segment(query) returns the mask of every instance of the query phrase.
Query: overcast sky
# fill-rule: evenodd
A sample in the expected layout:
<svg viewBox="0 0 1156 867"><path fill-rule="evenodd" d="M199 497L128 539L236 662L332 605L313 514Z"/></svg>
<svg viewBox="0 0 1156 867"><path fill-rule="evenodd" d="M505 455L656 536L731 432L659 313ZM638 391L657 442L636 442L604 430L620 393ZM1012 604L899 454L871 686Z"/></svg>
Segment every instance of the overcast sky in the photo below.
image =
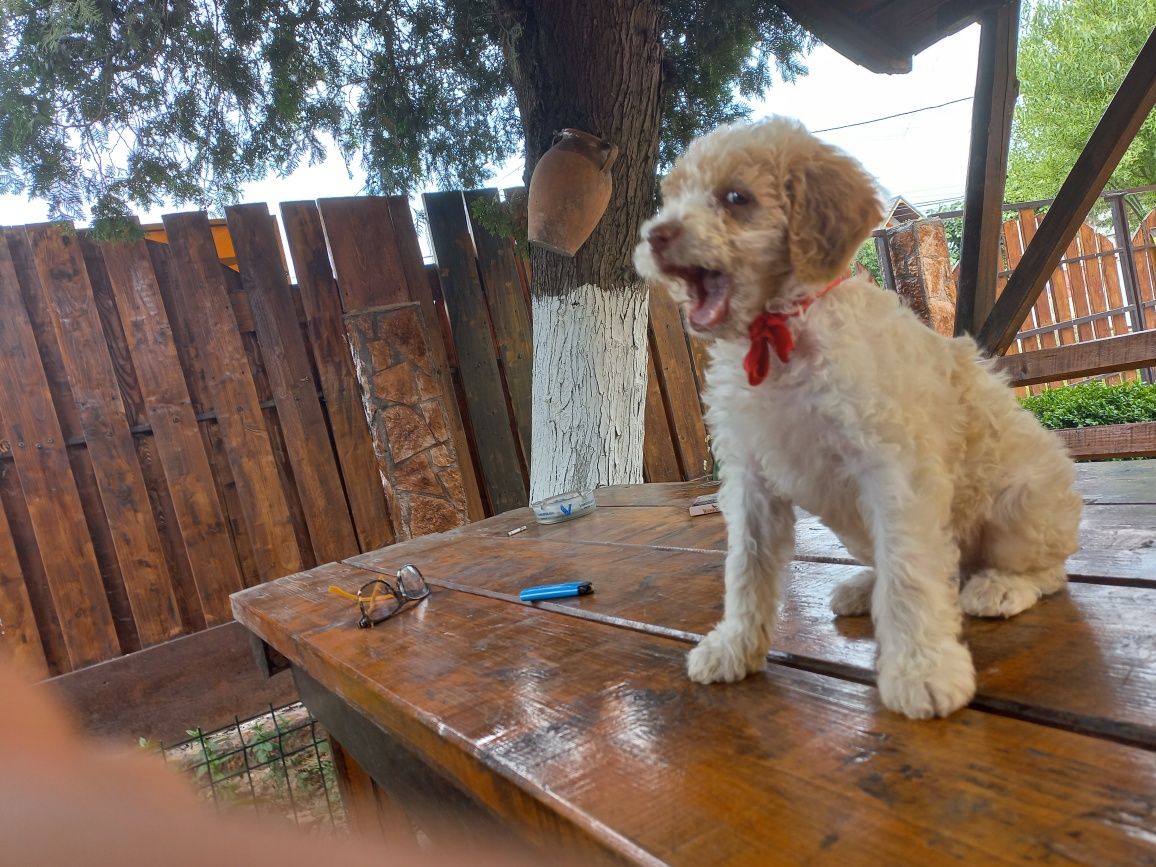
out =
<svg viewBox="0 0 1156 867"><path fill-rule="evenodd" d="M894 76L876 75L854 64L827 47L820 47L806 59L810 72L792 84L778 83L755 108L755 117L778 114L796 117L814 132L960 100L947 106L818 134L856 156L892 194L901 194L914 204L962 198L966 166L979 28L974 25L917 55L911 74ZM272 178L246 186L243 201L277 203L284 201L363 193L364 173L355 165L352 178L338 156L322 164L303 167L287 178ZM13 196L0 196L0 224L9 225L46 220L47 205ZM518 184L521 174L520 161L503 166L495 172L495 186ZM160 215L175 208L159 208L141 215L145 222L159 222Z"/></svg>

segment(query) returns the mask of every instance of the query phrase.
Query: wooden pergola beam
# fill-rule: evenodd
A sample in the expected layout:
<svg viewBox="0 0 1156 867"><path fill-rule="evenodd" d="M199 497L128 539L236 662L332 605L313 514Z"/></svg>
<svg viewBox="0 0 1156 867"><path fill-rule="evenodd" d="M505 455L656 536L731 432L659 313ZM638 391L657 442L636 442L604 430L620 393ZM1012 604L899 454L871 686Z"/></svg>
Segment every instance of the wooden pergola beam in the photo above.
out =
<svg viewBox="0 0 1156 867"><path fill-rule="evenodd" d="M1001 355L1014 340L1016 333L1088 212L1156 102L1156 32L1154 28L1064 183L979 333L978 342L985 351Z"/></svg>
<svg viewBox="0 0 1156 867"><path fill-rule="evenodd" d="M861 17L849 13L843 5L829 0L789 0L777 4L790 16L813 33L818 34L825 43L852 61L876 73L901 74L910 72L912 68L911 52L885 38Z"/></svg>
<svg viewBox="0 0 1156 867"><path fill-rule="evenodd" d="M1003 203L1012 117L1017 94L1016 62L1020 0L1015 1L985 12L980 20L982 27L973 108L970 151L965 193L962 246L960 260L955 327L955 334L978 333L995 303Z"/></svg>
<svg viewBox="0 0 1156 867"><path fill-rule="evenodd" d="M895 38L910 54L915 55L978 20L984 12L1006 4L1010 0L946 0L934 5L902 0L893 0L880 6L868 16L876 32L894 34Z"/></svg>

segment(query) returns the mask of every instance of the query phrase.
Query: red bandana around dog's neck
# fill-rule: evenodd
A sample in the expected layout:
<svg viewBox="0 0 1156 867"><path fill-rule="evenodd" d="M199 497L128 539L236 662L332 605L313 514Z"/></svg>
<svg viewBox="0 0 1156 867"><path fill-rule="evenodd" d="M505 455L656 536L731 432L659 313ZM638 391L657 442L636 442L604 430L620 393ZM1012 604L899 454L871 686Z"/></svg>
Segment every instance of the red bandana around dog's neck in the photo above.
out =
<svg viewBox="0 0 1156 867"><path fill-rule="evenodd" d="M841 277L832 281L814 297L804 299L791 312L763 312L751 323L750 330L751 347L744 358L743 366L751 386L757 386L766 379L770 368L770 355L769 350L772 345L776 355L784 364L788 362L795 345L793 334L788 323L789 319L800 315L808 309L812 303L843 281Z"/></svg>

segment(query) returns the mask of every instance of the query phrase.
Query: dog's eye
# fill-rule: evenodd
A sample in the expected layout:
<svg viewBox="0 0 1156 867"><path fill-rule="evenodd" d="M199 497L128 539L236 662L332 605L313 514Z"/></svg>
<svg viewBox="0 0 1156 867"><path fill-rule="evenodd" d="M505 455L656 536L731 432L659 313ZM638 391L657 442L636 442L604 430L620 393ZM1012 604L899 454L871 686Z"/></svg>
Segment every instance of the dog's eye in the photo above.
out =
<svg viewBox="0 0 1156 867"><path fill-rule="evenodd" d="M723 199L726 204L733 206L744 206L751 203L750 197L743 193L737 190L729 190L723 194Z"/></svg>

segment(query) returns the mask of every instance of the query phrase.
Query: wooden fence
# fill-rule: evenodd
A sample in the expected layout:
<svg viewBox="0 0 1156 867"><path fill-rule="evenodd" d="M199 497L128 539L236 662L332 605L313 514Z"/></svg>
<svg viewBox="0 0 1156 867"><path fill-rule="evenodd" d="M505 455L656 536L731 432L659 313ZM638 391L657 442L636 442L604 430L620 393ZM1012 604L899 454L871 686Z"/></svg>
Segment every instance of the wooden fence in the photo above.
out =
<svg viewBox="0 0 1156 867"><path fill-rule="evenodd" d="M48 225L4 229L0 252L0 297L5 313L0 326L0 424L2 428L0 557L3 561L3 646L43 674L63 673L231 621L228 595L240 588L380 545L389 539L382 494L362 415L359 428L337 418L344 408L354 423L361 412L350 370L316 350L325 330L341 325L303 314L305 297L288 283L274 223L263 205L230 209L229 227L238 244L241 274L221 265L205 214L180 214L164 219L168 242L96 243L86 234Z"/></svg>
<svg viewBox="0 0 1156 867"><path fill-rule="evenodd" d="M1111 236L1100 232L1088 224L1082 225L1022 326L1006 355L1048 349L1156 328L1156 209L1137 222L1130 219L1124 196L1154 192L1155 186L1104 194L1103 199L1111 216ZM1003 288L1036 231L1049 200L1006 206L1014 214L1003 224L1001 250L1003 269L998 273L998 293ZM1101 377L1110 383L1138 377L1138 371L1125 371ZM957 218L959 211L936 215L946 220ZM1036 393L1047 386L1038 384L1027 390Z"/></svg>
<svg viewBox="0 0 1156 867"><path fill-rule="evenodd" d="M497 191L426 195L425 204L437 265L424 265L406 199L368 197L282 204L286 250L266 205L228 208L226 221L209 221L204 213L173 214L133 243L98 242L68 227L37 225L2 229L0 247L0 513L0 654L17 658L42 676L61 675L185 636L209 634L231 621L228 594L253 584L388 544L396 535L376 463L342 317L398 302L418 302L439 339L432 348L454 411L450 413L471 518L527 504L532 349L527 269L511 239L496 237L471 217L470 204ZM657 482L702 476L707 451L698 393L701 365L668 298L655 294L646 421L646 477ZM192 649L169 655L168 670L193 658ZM298 281L287 279L290 260Z"/></svg>

